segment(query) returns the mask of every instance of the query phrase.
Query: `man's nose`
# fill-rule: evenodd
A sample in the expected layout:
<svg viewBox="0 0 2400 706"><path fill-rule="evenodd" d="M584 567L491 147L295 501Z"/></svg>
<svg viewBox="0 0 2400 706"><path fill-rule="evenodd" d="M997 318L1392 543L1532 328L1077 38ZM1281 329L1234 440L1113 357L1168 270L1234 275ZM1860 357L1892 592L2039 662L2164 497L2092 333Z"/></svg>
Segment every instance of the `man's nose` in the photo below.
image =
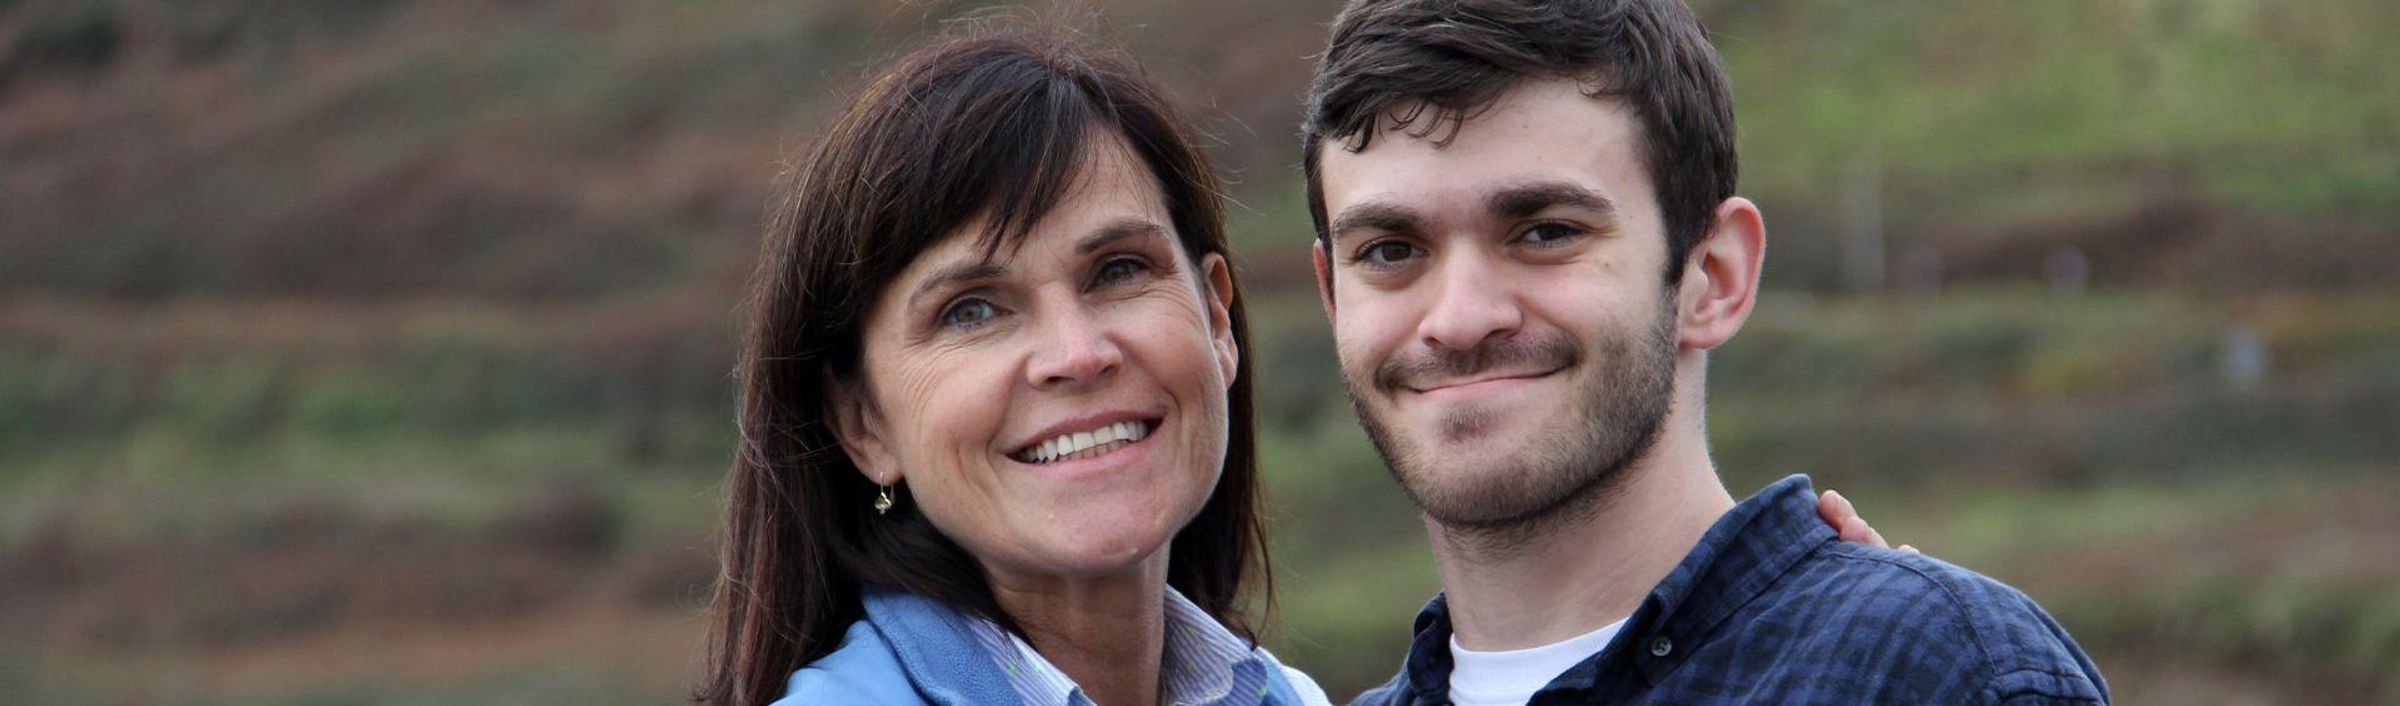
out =
<svg viewBox="0 0 2400 706"><path fill-rule="evenodd" d="M1419 327L1422 339L1428 346L1459 351L1473 350L1490 339L1512 335L1523 323L1523 312L1510 279L1485 254L1469 251L1442 258L1435 273L1434 299Z"/></svg>

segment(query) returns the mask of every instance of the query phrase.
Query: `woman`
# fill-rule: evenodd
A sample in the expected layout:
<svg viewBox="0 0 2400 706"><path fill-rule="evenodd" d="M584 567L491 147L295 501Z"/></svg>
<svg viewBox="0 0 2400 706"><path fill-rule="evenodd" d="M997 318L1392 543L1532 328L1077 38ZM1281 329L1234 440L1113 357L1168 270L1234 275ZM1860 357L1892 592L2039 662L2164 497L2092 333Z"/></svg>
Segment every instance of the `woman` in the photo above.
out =
<svg viewBox="0 0 2400 706"><path fill-rule="evenodd" d="M1245 316L1227 261L1215 175L1165 100L1124 62L1062 40L1024 34L948 41L906 57L871 84L813 149L766 237L743 366L743 441L733 475L710 676L698 698L724 704L873 702L1009 702L1071 689L1100 704L1157 702L1323 703L1315 686L1253 646L1242 604L1251 580L1264 574Z"/></svg>
<svg viewBox="0 0 2400 706"><path fill-rule="evenodd" d="M951 40L907 56L871 84L815 146L769 226L749 308L751 324L742 365L742 441L732 477L708 676L695 699L713 704L918 703L1325 703L1318 687L1255 646L1242 606L1253 579L1265 577L1245 311L1228 263L1215 175L1166 101L1125 62L1065 40L1022 34Z"/></svg>

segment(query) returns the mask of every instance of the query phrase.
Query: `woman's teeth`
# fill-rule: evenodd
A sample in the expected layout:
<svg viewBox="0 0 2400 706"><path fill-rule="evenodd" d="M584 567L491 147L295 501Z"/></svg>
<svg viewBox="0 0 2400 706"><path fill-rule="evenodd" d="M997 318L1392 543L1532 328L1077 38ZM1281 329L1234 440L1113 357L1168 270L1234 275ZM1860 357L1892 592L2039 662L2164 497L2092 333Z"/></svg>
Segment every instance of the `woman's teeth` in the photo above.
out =
<svg viewBox="0 0 2400 706"><path fill-rule="evenodd" d="M1144 421L1128 421L1108 425L1089 431L1064 434L1016 453L1017 460L1034 464L1043 464L1063 460L1073 460L1100 455L1143 439L1150 431L1149 423Z"/></svg>

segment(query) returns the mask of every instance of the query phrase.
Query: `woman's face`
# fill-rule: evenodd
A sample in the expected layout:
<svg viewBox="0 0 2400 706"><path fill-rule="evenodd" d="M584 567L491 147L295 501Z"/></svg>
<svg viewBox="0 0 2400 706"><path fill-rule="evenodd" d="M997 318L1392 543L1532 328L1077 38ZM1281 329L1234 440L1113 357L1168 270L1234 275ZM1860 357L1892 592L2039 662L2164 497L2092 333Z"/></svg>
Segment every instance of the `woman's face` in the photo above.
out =
<svg viewBox="0 0 2400 706"><path fill-rule="evenodd" d="M1218 254L1194 263L1184 254L1153 176L1114 133L1092 148L1077 183L1013 251L1005 246L986 260L976 238L984 224L971 222L916 258L884 291L863 332L863 385L840 386L832 410L846 449L861 471L881 485L905 482L913 502L942 532L979 558L994 576L1099 576L1165 564L1167 543L1203 506L1221 474L1227 440L1227 394L1238 356L1229 321L1231 271Z"/></svg>

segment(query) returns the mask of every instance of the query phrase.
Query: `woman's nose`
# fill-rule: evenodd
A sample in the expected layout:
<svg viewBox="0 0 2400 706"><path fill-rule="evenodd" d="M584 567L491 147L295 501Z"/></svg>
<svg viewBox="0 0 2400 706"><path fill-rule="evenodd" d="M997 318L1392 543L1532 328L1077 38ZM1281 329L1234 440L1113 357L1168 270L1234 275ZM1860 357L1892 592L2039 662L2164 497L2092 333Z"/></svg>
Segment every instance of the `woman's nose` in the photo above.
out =
<svg viewBox="0 0 2400 706"><path fill-rule="evenodd" d="M1109 332L1084 309L1073 308L1046 317L1028 367L1029 382L1038 388L1083 386L1104 379L1122 364L1123 352Z"/></svg>

